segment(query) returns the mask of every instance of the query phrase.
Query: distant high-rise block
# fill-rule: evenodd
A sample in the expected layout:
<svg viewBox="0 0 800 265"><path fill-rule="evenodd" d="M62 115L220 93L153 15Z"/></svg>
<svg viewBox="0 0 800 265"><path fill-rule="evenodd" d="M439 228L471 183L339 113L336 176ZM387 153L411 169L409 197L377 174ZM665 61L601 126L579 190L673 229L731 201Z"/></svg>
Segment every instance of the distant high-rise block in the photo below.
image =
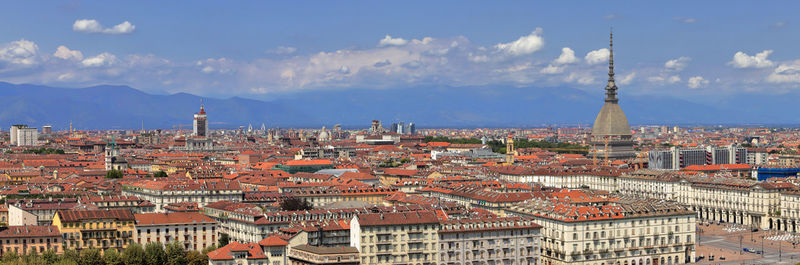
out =
<svg viewBox="0 0 800 265"><path fill-rule="evenodd" d="M26 125L13 125L10 130L10 145L19 146L34 146L38 145L38 128L30 128Z"/></svg>
<svg viewBox="0 0 800 265"><path fill-rule="evenodd" d="M194 114L193 129L193 135L198 136L203 136L203 137L207 136L208 126L208 122L206 113L204 110L204 106L201 105L201 108L199 113Z"/></svg>

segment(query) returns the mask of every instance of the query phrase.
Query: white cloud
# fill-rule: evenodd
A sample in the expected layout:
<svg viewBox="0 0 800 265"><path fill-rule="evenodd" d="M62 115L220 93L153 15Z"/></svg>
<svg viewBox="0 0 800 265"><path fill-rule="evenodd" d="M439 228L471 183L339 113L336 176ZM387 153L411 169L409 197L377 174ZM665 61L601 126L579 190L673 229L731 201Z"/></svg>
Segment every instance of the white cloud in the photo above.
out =
<svg viewBox="0 0 800 265"><path fill-rule="evenodd" d="M728 63L729 64L736 68L764 68L773 66L774 63L767 58L774 50L765 50L753 56L750 56L743 52L739 51L734 55L733 60Z"/></svg>
<svg viewBox="0 0 800 265"><path fill-rule="evenodd" d="M501 50L494 45L482 46L471 43L465 36L452 37L408 39L405 45L387 45L379 47L351 48L339 50L278 56L262 53L263 57L246 60L232 60L228 58L204 58L197 60L173 62L150 54L81 54L82 47L60 47L47 53L38 53L34 43L26 41L0 44L0 80L11 82L48 84L58 86L85 86L101 84L124 84L139 88L156 88L147 92L187 92L205 95L219 95L219 88L225 88L225 93L232 95L266 94L316 90L358 88L395 88L434 85L458 86L491 86L499 84L516 86L555 87L566 85L580 89L595 90L606 78L606 69L598 64L605 64L608 58L608 49L576 51L564 45L556 57L533 54L517 57L511 56L513 50L519 51L510 43ZM668 61L620 65L617 80L620 85L638 84L628 87L634 91L650 93L668 85L688 91L688 77L707 75L702 72L683 74L693 62L681 57L675 57ZM748 86L769 85L791 88L800 83L800 63L775 62L776 68L766 68L762 71L748 71L746 77L731 67L725 67L732 75L722 72L707 80L713 83L717 75L723 79L724 83L715 83L715 87L730 87L731 91L742 88L736 84L751 80ZM291 51L291 47L276 47L268 53L280 50ZM704 81L696 79L690 82L704 86ZM36 67L18 66L26 62Z"/></svg>
<svg viewBox="0 0 800 265"><path fill-rule="evenodd" d="M604 16L604 19L608 19L608 20L620 18L620 16L615 14L611 14Z"/></svg>
<svg viewBox="0 0 800 265"><path fill-rule="evenodd" d="M554 60L553 64L569 64L577 62L578 60L575 56L575 54L573 50L568 47L564 47L563 49L562 47L562 52L558 58Z"/></svg>
<svg viewBox="0 0 800 265"><path fill-rule="evenodd" d="M66 60L68 60L81 61L83 58L83 53L77 50L72 50L66 47L67 46L60 45L57 49L53 56Z"/></svg>
<svg viewBox="0 0 800 265"><path fill-rule="evenodd" d="M766 81L772 83L800 83L800 60L796 60L791 62L781 64L777 67L767 76Z"/></svg>
<svg viewBox="0 0 800 265"><path fill-rule="evenodd" d="M784 26L788 23L784 21L779 21L781 22L776 22L773 26L777 28L779 28Z"/></svg>
<svg viewBox="0 0 800 265"><path fill-rule="evenodd" d="M583 72L572 72L564 78L564 81L569 82L577 83L583 85L588 85L595 84L596 82L593 75Z"/></svg>
<svg viewBox="0 0 800 265"><path fill-rule="evenodd" d="M679 72L686 68L691 60L691 58L689 57L684 57L686 56L675 59L669 60L664 64L664 66L668 71L672 71Z"/></svg>
<svg viewBox="0 0 800 265"><path fill-rule="evenodd" d="M109 53L105 52L98 55L91 57L89 57L81 61L81 64L85 67L95 67L110 66L118 62L117 56Z"/></svg>
<svg viewBox="0 0 800 265"><path fill-rule="evenodd" d="M594 50L587 53L584 59L588 64L592 65L602 63L608 61L610 52L608 48L601 48L603 49Z"/></svg>
<svg viewBox="0 0 800 265"><path fill-rule="evenodd" d="M630 73L630 74L622 76L619 81L619 84L623 85L627 85L631 83L633 83L632 82L636 76L636 73L634 72Z"/></svg>
<svg viewBox="0 0 800 265"><path fill-rule="evenodd" d="M468 55L468 59L473 62L478 63L484 63L489 61L488 56L484 55L474 55L473 53L469 53Z"/></svg>
<svg viewBox="0 0 800 265"><path fill-rule="evenodd" d="M28 66L36 64L39 62L38 57L38 45L34 42L23 39L11 42L4 45L0 46L0 61L6 62L17 65ZM0 64L0 68L2 68L2 64Z"/></svg>
<svg viewBox="0 0 800 265"><path fill-rule="evenodd" d="M689 79L687 83L688 87L694 89L706 86L708 83L709 85L709 81L705 79L701 76L696 76L689 78Z"/></svg>
<svg viewBox="0 0 800 265"><path fill-rule="evenodd" d="M668 76L662 75L658 75L660 76L652 76L647 78L647 80L654 83L662 84L673 84L681 81L680 77L676 75Z"/></svg>
<svg viewBox="0 0 800 265"><path fill-rule="evenodd" d="M541 35L542 33L542 28L538 28L531 33L531 34L521 37L513 42L496 44L494 47L499 51L506 53L513 56L525 55L533 53L541 49L544 45L544 41Z"/></svg>
<svg viewBox="0 0 800 265"><path fill-rule="evenodd" d="M407 44L408 42L407 40L400 38L393 38L389 35L387 34L384 38L380 40L378 45L379 47L388 46L401 46Z"/></svg>
<svg viewBox="0 0 800 265"><path fill-rule="evenodd" d="M410 42L413 44L422 45L426 45L434 41L434 38L430 37L426 37L421 40L414 39Z"/></svg>
<svg viewBox="0 0 800 265"><path fill-rule="evenodd" d="M195 62L195 65L199 68L201 72L206 74L217 73L225 74L233 72L235 69L235 65L233 60L226 58L222 57L217 59L213 58L209 58L205 60L200 60Z"/></svg>
<svg viewBox="0 0 800 265"><path fill-rule="evenodd" d="M110 28L104 28L97 20L91 19L78 19L73 24L73 31L87 33L117 34L130 34L135 30L135 26L128 21L125 21Z"/></svg>
<svg viewBox="0 0 800 265"><path fill-rule="evenodd" d="M681 17L674 17L673 20L684 23L692 23L696 22L696 20L695 18Z"/></svg>
<svg viewBox="0 0 800 265"><path fill-rule="evenodd" d="M296 52L297 50L297 48L288 46L280 46L275 49L268 52L270 53L283 55L288 54L292 54Z"/></svg>
<svg viewBox="0 0 800 265"><path fill-rule="evenodd" d="M558 74L563 72L564 68L565 67L560 66L556 66L551 64L546 67L541 69L540 72L540 73L545 74Z"/></svg>

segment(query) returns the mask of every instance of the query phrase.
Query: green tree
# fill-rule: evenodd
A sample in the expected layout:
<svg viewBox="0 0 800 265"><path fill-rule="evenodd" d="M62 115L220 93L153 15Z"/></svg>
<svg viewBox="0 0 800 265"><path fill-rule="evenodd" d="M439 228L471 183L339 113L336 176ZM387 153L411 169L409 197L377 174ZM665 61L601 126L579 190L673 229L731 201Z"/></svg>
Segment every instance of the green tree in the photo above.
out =
<svg viewBox="0 0 800 265"><path fill-rule="evenodd" d="M167 258L166 265L186 265L188 261L187 258L187 254L183 243L179 241L172 241L166 245L166 254Z"/></svg>
<svg viewBox="0 0 800 265"><path fill-rule="evenodd" d="M22 264L36 264L38 257L39 259L38 255L35 250L31 251L27 251L20 257L21 259Z"/></svg>
<svg viewBox="0 0 800 265"><path fill-rule="evenodd" d="M103 256L103 260L104 260L106 265L122 265L123 263L120 254L114 249L109 249L104 252Z"/></svg>
<svg viewBox="0 0 800 265"><path fill-rule="evenodd" d="M42 258L45 263L49 265L49 264L53 264L59 261L59 256L52 250L46 250L46 251L42 253Z"/></svg>
<svg viewBox="0 0 800 265"><path fill-rule="evenodd" d="M53 265L79 265L76 261L67 259L61 259L52 264Z"/></svg>
<svg viewBox="0 0 800 265"><path fill-rule="evenodd" d="M163 244L161 242L157 242L148 242L145 246L144 253L145 251L145 265L163 265L166 260L166 255Z"/></svg>
<svg viewBox="0 0 800 265"><path fill-rule="evenodd" d="M107 179L118 179L123 177L123 173L122 172L118 170L113 169L107 171L106 176Z"/></svg>
<svg viewBox="0 0 800 265"><path fill-rule="evenodd" d="M228 235L224 233L222 233L219 238L218 241L218 246L223 247L227 245L228 245L230 240Z"/></svg>
<svg viewBox="0 0 800 265"><path fill-rule="evenodd" d="M128 265L141 265L145 264L145 252L141 245L142 244L135 243L129 245L123 252L121 256L122 258L123 264Z"/></svg>
<svg viewBox="0 0 800 265"><path fill-rule="evenodd" d="M65 250L62 256L61 260L65 260L70 261L77 263L80 261L80 255L76 250L72 249L68 249L66 250Z"/></svg>
<svg viewBox="0 0 800 265"><path fill-rule="evenodd" d="M313 209L312 205L307 201L306 200L295 197L291 197L285 199L281 201L280 205L283 210L288 211L309 210ZM225 246L221 244L220 244L220 246Z"/></svg>
<svg viewBox="0 0 800 265"><path fill-rule="evenodd" d="M197 251L193 250L189 251L186 255L187 264L190 265L204 265L208 264L208 259L207 255Z"/></svg>
<svg viewBox="0 0 800 265"><path fill-rule="evenodd" d="M2 262L6 264L13 264L19 262L19 255L14 251L7 251L9 252L5 252L2 256Z"/></svg>
<svg viewBox="0 0 800 265"><path fill-rule="evenodd" d="M210 252L216 250L217 248L216 244L212 244L212 245L207 247L202 250L202 254L206 255ZM225 235L224 233L223 235Z"/></svg>
<svg viewBox="0 0 800 265"><path fill-rule="evenodd" d="M79 263L82 265L104 265L104 263L100 250L93 248L88 248L88 249L81 250Z"/></svg>
<svg viewBox="0 0 800 265"><path fill-rule="evenodd" d="M163 178L168 177L168 175L165 171L161 170L162 171L159 171L153 174L153 177L160 178L165 177Z"/></svg>

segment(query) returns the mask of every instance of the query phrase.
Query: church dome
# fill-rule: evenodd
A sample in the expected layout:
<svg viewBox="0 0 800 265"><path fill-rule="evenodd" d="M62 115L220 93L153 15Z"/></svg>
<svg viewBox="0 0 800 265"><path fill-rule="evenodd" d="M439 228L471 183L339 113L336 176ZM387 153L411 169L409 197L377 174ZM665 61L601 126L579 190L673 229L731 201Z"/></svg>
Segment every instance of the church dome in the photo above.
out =
<svg viewBox="0 0 800 265"><path fill-rule="evenodd" d="M631 129L627 117L619 105L618 104L606 102L597 116L593 126L592 135L597 136L614 136L631 135Z"/></svg>

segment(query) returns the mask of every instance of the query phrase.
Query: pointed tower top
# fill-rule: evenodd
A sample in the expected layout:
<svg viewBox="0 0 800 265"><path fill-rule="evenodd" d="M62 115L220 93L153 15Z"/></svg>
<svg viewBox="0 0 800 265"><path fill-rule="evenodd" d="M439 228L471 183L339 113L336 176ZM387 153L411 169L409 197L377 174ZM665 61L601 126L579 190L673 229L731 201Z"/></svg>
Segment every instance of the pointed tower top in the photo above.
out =
<svg viewBox="0 0 800 265"><path fill-rule="evenodd" d="M617 92L617 87L615 83L614 76L614 68L613 45L613 28L610 33L609 56L609 62L608 83L605 88L606 92L605 102L614 103L618 103Z"/></svg>
<svg viewBox="0 0 800 265"><path fill-rule="evenodd" d="M206 114L205 110L204 109L204 104L201 104L201 108L199 114Z"/></svg>

